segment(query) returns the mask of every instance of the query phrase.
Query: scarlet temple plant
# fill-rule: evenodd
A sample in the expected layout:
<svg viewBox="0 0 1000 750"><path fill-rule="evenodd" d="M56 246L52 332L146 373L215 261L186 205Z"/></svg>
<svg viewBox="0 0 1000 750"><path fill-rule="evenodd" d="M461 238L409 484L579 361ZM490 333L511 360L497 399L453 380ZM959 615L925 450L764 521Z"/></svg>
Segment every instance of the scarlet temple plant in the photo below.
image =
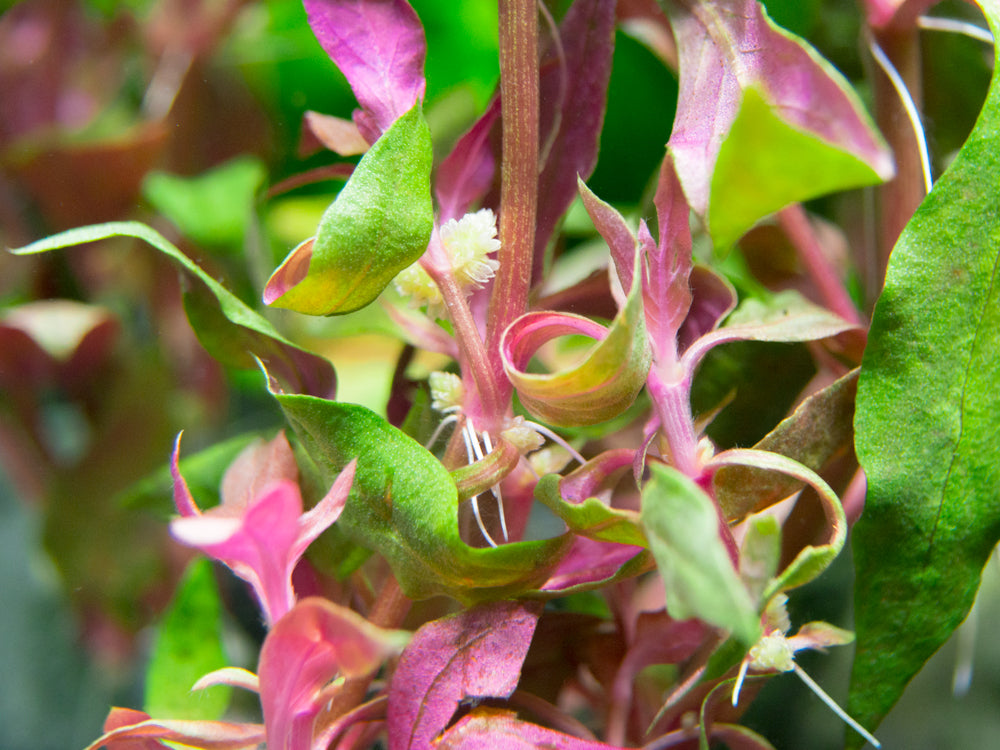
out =
<svg viewBox="0 0 1000 750"><path fill-rule="evenodd" d="M267 630L256 671L212 670L195 687L233 685L260 693L261 722L156 717L115 708L94 747L160 746L159 739L202 748L320 748L601 747L772 747L739 720L763 681L793 670L822 694L794 660L796 651L848 643L852 634L823 622L805 623L789 637L788 593L818 577L839 554L856 519L857 655L849 705L849 746L867 739L913 675L968 612L982 566L1000 535L991 387L1000 377L996 260L997 88L992 86L975 130L898 238L870 328L824 250L821 234L802 203L830 193L902 179L923 155L884 141L849 82L807 42L773 23L758 0L573 1L560 16L531 0L499 0L500 85L490 105L439 160L424 113L426 44L420 18L406 0L303 0L314 35L351 86L359 105L349 120L311 112L305 125L330 151L362 155L316 229L276 269L262 291L264 303L311 316L348 315L381 300L409 347L441 354L450 363L409 389L400 365L394 418L336 399L333 368L234 296L156 231L131 221L74 229L14 251L21 256L122 235L145 240L178 264L188 279L187 313L204 346L227 363L258 367L291 432L246 450L225 476L220 507L200 512L174 455L175 538L225 563L255 589ZM634 221L586 186L597 161L618 21L653 38L680 78L677 112L650 198ZM717 447L692 405L692 391L709 351L734 341L809 342L818 375L796 409L754 447ZM808 293L749 285L737 293L722 260L752 228L775 224L787 236L809 274ZM896 76L878 41L913 30L928 2L870 2L864 8L874 57ZM574 204L583 209L604 251L596 270L560 287L584 254L564 245L559 224ZM557 346L569 336L590 340L575 360ZM310 564L298 564L305 547L330 526ZM604 598L604 617L581 606L588 592ZM1000 4L981 0L989 25L1000 23ZM886 225L898 220L901 202L886 201ZM318 487L322 498L304 513L301 498ZM542 508L557 530L540 534Z"/></svg>

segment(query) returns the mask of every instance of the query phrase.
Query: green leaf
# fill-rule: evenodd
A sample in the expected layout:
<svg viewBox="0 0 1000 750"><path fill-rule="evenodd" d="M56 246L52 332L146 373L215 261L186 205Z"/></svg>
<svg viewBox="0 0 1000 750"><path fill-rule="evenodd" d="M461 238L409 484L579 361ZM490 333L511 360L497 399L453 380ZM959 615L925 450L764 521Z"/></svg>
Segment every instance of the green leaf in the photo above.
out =
<svg viewBox="0 0 1000 750"><path fill-rule="evenodd" d="M611 508L598 498L592 497L578 503L569 503L562 499L559 490L560 475L550 474L541 478L536 487L535 496L559 517L575 533L596 540L646 547L648 543L634 511Z"/></svg>
<svg viewBox="0 0 1000 750"><path fill-rule="evenodd" d="M255 197L266 177L264 165L257 159L245 156L234 159L195 177L185 177L157 171L148 174L142 185L144 197L188 238L202 245L238 247L242 242L246 228L251 217Z"/></svg>
<svg viewBox="0 0 1000 750"><path fill-rule="evenodd" d="M666 588L666 608L671 617L680 620L696 617L728 631L748 648L760 637L760 617L748 591L733 565L719 532L719 516L711 499L691 480L670 466L651 464L652 477L643 490L640 517Z"/></svg>
<svg viewBox="0 0 1000 750"><path fill-rule="evenodd" d="M209 275L155 230L140 222L114 222L71 229L11 251L16 255L36 254L115 237L132 237L143 240L173 260L184 272L189 285L185 293L185 307L194 330L202 344L219 361L236 367L256 368L258 359L265 363L271 373L280 378L286 389L331 397L335 389L335 372L328 360L299 347L286 339L267 321Z"/></svg>
<svg viewBox="0 0 1000 750"><path fill-rule="evenodd" d="M394 123L361 159L350 178L322 218L315 239L300 244L273 274L266 287L264 297L266 304L314 315L344 314L371 304L397 274L418 259L427 248L433 224L433 209L430 190L432 155L430 133L418 103Z"/></svg>
<svg viewBox="0 0 1000 750"><path fill-rule="evenodd" d="M778 425L756 445L755 449L788 456L814 471L820 471L829 460L852 446L854 403L858 374L856 370L803 401L794 413ZM721 468L713 479L717 499L727 518L738 519L751 512L757 512L796 492L802 485L802 481L788 475L756 469L748 466L735 465Z"/></svg>
<svg viewBox="0 0 1000 750"><path fill-rule="evenodd" d="M792 203L851 188L884 182L884 178L860 157L836 147L782 119L757 86L746 89L728 135L722 143L711 182L708 224L716 248L724 250L730 247L757 221Z"/></svg>
<svg viewBox="0 0 1000 750"><path fill-rule="evenodd" d="M776 517L769 514L761 514L748 519L746 532L740 551L740 575L751 595L753 601L760 604L765 590L777 572L781 550L781 527Z"/></svg>
<svg viewBox="0 0 1000 750"><path fill-rule="evenodd" d="M221 639L221 606L211 562L201 557L193 561L186 571L159 630L146 676L144 710L151 715L166 716L173 719L212 720L220 718L228 707L231 691L230 686L220 685L194 692L190 689L203 675L228 665Z"/></svg>
<svg viewBox="0 0 1000 750"><path fill-rule="evenodd" d="M857 455L869 481L865 511L855 528L855 625L857 645L848 710L865 726L874 727L898 699L907 683L967 615L975 596L983 567L1000 536L1000 468L996 445L1000 424L995 394L1000 378L1000 192L996 189L1000 165L1000 82L995 74L979 119L965 145L905 228L891 256L884 291L877 304L859 381L855 422ZM1000 31L1000 4L995 0L979 2L995 35Z"/></svg>
<svg viewBox="0 0 1000 750"><path fill-rule="evenodd" d="M550 540L505 544L495 548L471 548L459 536L458 521L459 499L455 481L441 463L419 444L364 407L305 396L276 394L278 401L313 461L332 479L352 458L358 457L357 469L349 500L336 526L358 543L386 557L407 596L418 599L445 593L467 605L534 592L542 584L571 542L569 534Z"/></svg>

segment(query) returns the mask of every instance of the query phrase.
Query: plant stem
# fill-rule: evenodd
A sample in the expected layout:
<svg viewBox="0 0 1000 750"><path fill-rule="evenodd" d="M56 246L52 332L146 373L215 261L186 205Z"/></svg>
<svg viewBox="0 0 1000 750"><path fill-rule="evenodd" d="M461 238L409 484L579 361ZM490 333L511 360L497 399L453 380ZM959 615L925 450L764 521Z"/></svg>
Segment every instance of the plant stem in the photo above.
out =
<svg viewBox="0 0 1000 750"><path fill-rule="evenodd" d="M806 213L801 204L793 204L778 213L777 218L783 230L792 242L825 304L830 310L851 323L865 325L838 274L825 254Z"/></svg>
<svg viewBox="0 0 1000 750"><path fill-rule="evenodd" d="M451 271L442 271L432 263L421 262L424 268L438 287L444 301L460 352L463 369L467 367L474 381L484 413L493 417L500 417L507 412L507 394L502 396L498 387L498 374L491 365L487 352L464 294Z"/></svg>
<svg viewBox="0 0 1000 750"><path fill-rule="evenodd" d="M538 28L535 0L499 0L499 52L503 134L501 176L501 197L499 221L499 265L491 297L487 329L487 344L489 351L497 351L503 330L526 309L531 280L538 188L539 102Z"/></svg>

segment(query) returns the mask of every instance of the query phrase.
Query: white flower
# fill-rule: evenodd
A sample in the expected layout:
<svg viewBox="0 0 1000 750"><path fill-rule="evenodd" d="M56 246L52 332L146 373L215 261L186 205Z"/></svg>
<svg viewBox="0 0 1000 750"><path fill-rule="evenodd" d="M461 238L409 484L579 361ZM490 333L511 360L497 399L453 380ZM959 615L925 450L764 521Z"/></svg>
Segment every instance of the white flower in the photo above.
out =
<svg viewBox="0 0 1000 750"><path fill-rule="evenodd" d="M394 283L400 295L407 299L412 306L419 307L426 305L431 309L437 309L443 306L441 294L437 286L418 261L400 272L395 278Z"/></svg>
<svg viewBox="0 0 1000 750"><path fill-rule="evenodd" d="M428 380L432 401L431 405L434 410L444 413L461 408L464 397L464 386L460 377L454 374L440 371L430 372Z"/></svg>
<svg viewBox="0 0 1000 750"><path fill-rule="evenodd" d="M459 220L451 219L442 226L439 231L440 241L450 257L456 280L464 287L480 287L493 277L499 265L497 260L487 256L498 251L501 243L496 239L497 231L495 214L489 209L482 209L474 213L467 214Z"/></svg>

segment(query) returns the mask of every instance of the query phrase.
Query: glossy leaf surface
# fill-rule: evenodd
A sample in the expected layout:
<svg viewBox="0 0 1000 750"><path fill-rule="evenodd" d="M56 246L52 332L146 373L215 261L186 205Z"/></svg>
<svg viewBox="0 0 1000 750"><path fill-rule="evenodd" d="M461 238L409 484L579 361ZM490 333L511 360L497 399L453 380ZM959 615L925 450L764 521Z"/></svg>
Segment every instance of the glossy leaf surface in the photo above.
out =
<svg viewBox="0 0 1000 750"><path fill-rule="evenodd" d="M966 144L908 224L891 256L884 290L877 304L859 381L855 425L857 454L869 480L865 512L855 528L854 549L856 571L855 608L857 647L848 711L865 725L873 728L896 701L906 684L966 616L976 594L982 568L1000 536L1000 467L995 456L1000 424L995 395L1000 376L1000 217L1000 201L995 176L1000 168L1000 83L995 76L979 119ZM1000 2L980 2L995 34L1000 23Z"/></svg>

